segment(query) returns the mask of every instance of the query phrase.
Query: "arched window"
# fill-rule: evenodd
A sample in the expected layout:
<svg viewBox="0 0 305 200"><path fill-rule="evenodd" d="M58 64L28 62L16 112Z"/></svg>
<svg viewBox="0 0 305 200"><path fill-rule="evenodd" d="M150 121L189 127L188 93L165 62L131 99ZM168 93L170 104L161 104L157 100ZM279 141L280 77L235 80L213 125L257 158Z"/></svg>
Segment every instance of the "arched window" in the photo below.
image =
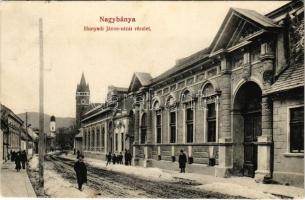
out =
<svg viewBox="0 0 305 200"><path fill-rule="evenodd" d="M97 127L97 144L96 142L97 146L97 151L100 151L101 143L100 145L101 134L100 136L101 132L100 134L100 129L101 128Z"/></svg>
<svg viewBox="0 0 305 200"><path fill-rule="evenodd" d="M86 145L87 139L87 132L88 131L84 130L83 139L84 137L84 144L83 142L84 146L85 151L87 148L87 143Z"/></svg>
<svg viewBox="0 0 305 200"><path fill-rule="evenodd" d="M214 96L214 89L212 85L213 84L207 83L209 84L206 84L202 92L204 98L206 98L206 111L207 129L207 141L210 142L216 142L216 112L215 97L211 97L213 94Z"/></svg>
<svg viewBox="0 0 305 200"><path fill-rule="evenodd" d="M91 138L91 132L89 127L88 131L87 136L88 134L88 144L87 142L88 145L87 150L90 150L91 146L91 140L90 142Z"/></svg>
<svg viewBox="0 0 305 200"><path fill-rule="evenodd" d="M170 111L169 114L169 118L170 134L170 143L176 143L176 129L177 131L176 126L176 111L174 110L175 111Z"/></svg>
<svg viewBox="0 0 305 200"><path fill-rule="evenodd" d="M186 90L182 93L181 98L182 103L183 102L187 102L192 100L192 96L189 90Z"/></svg>
<svg viewBox="0 0 305 200"><path fill-rule="evenodd" d="M157 101L155 101L153 105L153 109L156 110L160 109L160 103L157 99Z"/></svg>
<svg viewBox="0 0 305 200"><path fill-rule="evenodd" d="M160 104L159 100L156 100L153 105L153 110L155 110L155 127L156 143L161 143L161 138L162 136L161 137L162 132L160 131L162 131L161 124L162 117L162 113L160 109Z"/></svg>
<svg viewBox="0 0 305 200"><path fill-rule="evenodd" d="M91 150L93 150L94 152L95 148L95 128L92 128L91 135L91 139L92 137L91 142Z"/></svg>
<svg viewBox="0 0 305 200"><path fill-rule="evenodd" d="M142 116L141 121L141 127L140 125L141 133L140 142L141 144L145 144L146 142L147 126L146 119L146 115L145 112Z"/></svg>
<svg viewBox="0 0 305 200"><path fill-rule="evenodd" d="M103 126L101 133L101 146L104 147L105 147L105 129Z"/></svg>
<svg viewBox="0 0 305 200"><path fill-rule="evenodd" d="M206 97L210 96L214 94L214 89L211 83L209 83L205 85L202 92L203 96Z"/></svg>
<svg viewBox="0 0 305 200"><path fill-rule="evenodd" d="M166 103L167 104L165 104L167 108L171 108L177 106L175 105L176 103L176 99L171 95L167 98Z"/></svg>

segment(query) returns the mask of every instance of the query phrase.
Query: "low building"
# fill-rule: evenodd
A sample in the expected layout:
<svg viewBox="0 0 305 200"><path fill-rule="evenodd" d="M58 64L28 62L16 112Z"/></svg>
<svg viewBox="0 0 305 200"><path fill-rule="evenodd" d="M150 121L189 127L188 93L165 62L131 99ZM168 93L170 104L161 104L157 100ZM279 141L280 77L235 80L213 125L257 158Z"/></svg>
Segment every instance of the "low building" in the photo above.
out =
<svg viewBox="0 0 305 200"><path fill-rule="evenodd" d="M82 135L82 152L86 155L97 158L104 159L106 154L110 152L118 154L130 149L132 142L132 131L130 128L130 112L132 112L132 99L127 97L128 88L122 88L111 86L109 86L108 89L107 99L105 103L101 104L90 110L85 113L84 114L81 121L81 130L80 134Z"/></svg>

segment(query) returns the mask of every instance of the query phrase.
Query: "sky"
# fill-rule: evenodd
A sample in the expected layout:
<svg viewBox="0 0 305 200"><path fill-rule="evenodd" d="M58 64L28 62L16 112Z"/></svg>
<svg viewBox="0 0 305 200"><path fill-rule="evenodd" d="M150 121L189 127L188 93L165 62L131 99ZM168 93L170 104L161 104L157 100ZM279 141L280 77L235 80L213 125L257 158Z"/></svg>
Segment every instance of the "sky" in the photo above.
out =
<svg viewBox="0 0 305 200"><path fill-rule="evenodd" d="M209 46L213 39L230 7L253 9L264 15L288 2L279 1L241 1L237 2L231 1L209 2L205 1L177 2L98 2L94 1L84 2L79 1L73 2L0 2L1 16L1 36L0 43L1 47L0 96L1 103L12 109L15 113L32 112L39 112L39 37L38 18L43 18L44 56L44 109L45 113L59 117L75 117L75 97L76 87L80 80L83 71L86 79L89 83L91 95L89 100L93 103L104 102L108 85L114 85L120 87L129 87L133 72L148 72L154 77L160 74L175 65L176 60L190 55ZM115 27L130 26L143 26L150 27L152 31L84 31L84 26L92 27L109 26ZM136 22L126 23L108 23L100 22L100 17L118 17L135 18Z"/></svg>

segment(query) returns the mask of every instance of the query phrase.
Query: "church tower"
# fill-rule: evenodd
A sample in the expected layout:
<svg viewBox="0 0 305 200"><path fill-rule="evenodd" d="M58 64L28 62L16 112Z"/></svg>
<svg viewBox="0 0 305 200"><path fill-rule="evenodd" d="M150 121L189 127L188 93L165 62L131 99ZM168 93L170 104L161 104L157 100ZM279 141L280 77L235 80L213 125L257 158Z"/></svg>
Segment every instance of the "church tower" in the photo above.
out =
<svg viewBox="0 0 305 200"><path fill-rule="evenodd" d="M80 82L77 86L76 95L76 124L77 128L80 128L80 123L82 115L86 112L89 106L90 98L90 93L89 84L87 84L85 78L84 73L82 73L81 81Z"/></svg>

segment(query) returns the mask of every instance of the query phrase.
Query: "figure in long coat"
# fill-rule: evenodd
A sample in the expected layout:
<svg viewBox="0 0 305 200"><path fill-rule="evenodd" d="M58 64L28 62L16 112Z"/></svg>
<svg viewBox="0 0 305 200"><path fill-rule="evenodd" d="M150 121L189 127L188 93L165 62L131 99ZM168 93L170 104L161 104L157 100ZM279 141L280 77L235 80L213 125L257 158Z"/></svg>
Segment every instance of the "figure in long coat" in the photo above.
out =
<svg viewBox="0 0 305 200"><path fill-rule="evenodd" d="M74 165L74 169L76 173L78 185L78 188L81 192L82 190L82 185L87 182L87 169L85 163L83 161L84 156L83 155L79 155L81 156L78 156L78 160Z"/></svg>
<svg viewBox="0 0 305 200"><path fill-rule="evenodd" d="M187 158L184 152L182 151L184 150L180 150L179 161L179 167L181 171L179 172L181 173L185 173L186 164L187 160Z"/></svg>
<svg viewBox="0 0 305 200"><path fill-rule="evenodd" d="M21 157L22 168L25 169L25 166L27 162L27 156L26 151L22 151L21 154L20 158Z"/></svg>
<svg viewBox="0 0 305 200"><path fill-rule="evenodd" d="M131 165L132 163L132 155L128 149L127 152L128 165Z"/></svg>
<svg viewBox="0 0 305 200"><path fill-rule="evenodd" d="M17 154L16 152L15 159L15 166L16 164L15 168L17 171L18 173L20 171L21 167L21 156L19 151Z"/></svg>

